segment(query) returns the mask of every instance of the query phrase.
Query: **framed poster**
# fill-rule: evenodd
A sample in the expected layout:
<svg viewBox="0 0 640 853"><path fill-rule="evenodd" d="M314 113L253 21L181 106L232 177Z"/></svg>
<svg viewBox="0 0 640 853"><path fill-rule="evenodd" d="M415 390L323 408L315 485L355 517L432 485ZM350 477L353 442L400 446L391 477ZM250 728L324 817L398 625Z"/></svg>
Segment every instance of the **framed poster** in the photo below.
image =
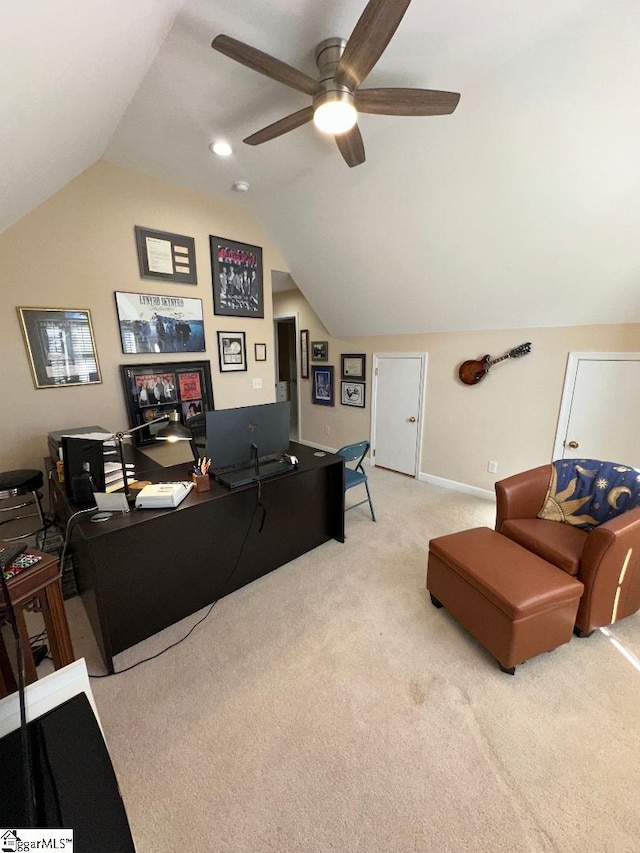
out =
<svg viewBox="0 0 640 853"><path fill-rule="evenodd" d="M247 371L246 346L246 337L245 332L224 332L218 331L218 344L219 364L221 372Z"/></svg>
<svg viewBox="0 0 640 853"><path fill-rule="evenodd" d="M266 343L255 343L254 346L255 361L267 361L266 348Z"/></svg>
<svg viewBox="0 0 640 853"><path fill-rule="evenodd" d="M141 278L159 279L180 284L197 284L195 249L195 242L194 238L146 228L135 225L135 234L140 273Z"/></svg>
<svg viewBox="0 0 640 853"><path fill-rule="evenodd" d="M197 298L123 292L115 291L115 295L122 349L123 353L205 352L205 345L202 300Z"/></svg>
<svg viewBox="0 0 640 853"><path fill-rule="evenodd" d="M334 370L333 366L320 367L316 366L312 366L312 403L316 404L334 406Z"/></svg>
<svg viewBox="0 0 640 853"><path fill-rule="evenodd" d="M264 318L262 254L262 248L210 235L210 245L214 310L216 315L258 318Z"/></svg>
<svg viewBox="0 0 640 853"><path fill-rule="evenodd" d="M365 407L365 383L361 382L341 381L341 404L356 407Z"/></svg>
<svg viewBox="0 0 640 853"><path fill-rule="evenodd" d="M309 330L301 330L300 335L300 356L301 378L305 379L309 378Z"/></svg>
<svg viewBox="0 0 640 853"><path fill-rule="evenodd" d="M139 426L147 423L164 414L174 411L179 412L182 423L187 427L189 419L195 415L214 408L209 361L173 362L127 365L121 365L121 371L130 427ZM148 444L154 441L154 433L166 426L166 422L161 422L132 434L137 445Z"/></svg>
<svg viewBox="0 0 640 853"><path fill-rule="evenodd" d="M92 384L102 383L93 334L90 311L81 309L37 308L19 307L17 309L35 387L40 389Z"/></svg>
<svg viewBox="0 0 640 853"><path fill-rule="evenodd" d="M311 361L328 361L328 341L313 341L311 344Z"/></svg>
<svg viewBox="0 0 640 853"><path fill-rule="evenodd" d="M353 379L365 381L366 359L366 354L343 354L341 357L341 378L345 380Z"/></svg>

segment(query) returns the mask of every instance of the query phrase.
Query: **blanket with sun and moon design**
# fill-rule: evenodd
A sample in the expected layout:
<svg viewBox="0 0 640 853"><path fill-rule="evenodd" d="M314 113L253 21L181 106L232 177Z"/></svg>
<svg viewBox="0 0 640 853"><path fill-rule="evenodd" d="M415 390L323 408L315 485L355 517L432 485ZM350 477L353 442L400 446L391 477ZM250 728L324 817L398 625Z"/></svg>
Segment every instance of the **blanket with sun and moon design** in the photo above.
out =
<svg viewBox="0 0 640 853"><path fill-rule="evenodd" d="M543 507L538 514L539 518L563 522L582 529L589 530L635 507L640 505L640 471L620 464L589 459L561 459L553 462L549 486Z"/></svg>

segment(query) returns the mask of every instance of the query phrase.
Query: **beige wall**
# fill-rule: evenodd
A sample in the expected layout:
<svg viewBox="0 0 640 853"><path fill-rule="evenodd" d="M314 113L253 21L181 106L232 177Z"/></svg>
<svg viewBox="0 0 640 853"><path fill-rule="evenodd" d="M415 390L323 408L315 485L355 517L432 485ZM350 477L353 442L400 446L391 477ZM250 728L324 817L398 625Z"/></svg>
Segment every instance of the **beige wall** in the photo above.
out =
<svg viewBox="0 0 640 853"><path fill-rule="evenodd" d="M0 471L16 467L41 467L48 431L96 423L117 430L128 424L119 367L124 363L146 363L151 357L122 355L114 297L115 290L182 295L203 299L207 353L175 356L173 360L210 359L216 408L274 401L273 315L298 314L299 327L309 329L310 340L329 340L329 363L335 367L336 404L333 408L311 404L310 380L300 380L301 440L333 449L370 435L371 372L373 353L403 351L428 353L426 407L422 433L422 473L490 490L496 478L485 470L489 459L498 461L498 478L551 459L568 351L640 351L640 325L531 329L359 338L332 338L298 290L274 294L272 314L271 269L286 270L286 264L254 218L238 206L100 162L0 236L0 289L6 309L0 318L3 363L0 375L3 409L0 449ZM90 309L103 380L98 386L35 390L14 306ZM212 233L263 247L265 312L264 321L217 317L213 313L208 237ZM134 224L194 236L196 243L198 286L159 284L139 277L134 234ZM365 409L346 407L339 403L340 355L347 352L367 353L367 396ZM459 362L491 353L494 357L527 340L532 342L532 354L495 366L488 377L475 387L464 386L456 379ZM247 373L219 374L216 330L244 330L247 334ZM268 362L255 362L253 344L267 342ZM253 378L262 378L263 389L253 390Z"/></svg>
<svg viewBox="0 0 640 853"><path fill-rule="evenodd" d="M0 236L0 290L5 308L0 319L0 338L2 342L1 397L3 405L0 470L22 467L42 467L47 431L94 424L117 430L128 425L119 365L153 361L150 355L122 355L114 296L116 290L202 298L207 352L176 355L171 360L210 360L215 404L219 408L274 401L273 331L270 269L286 270L286 265L255 219L237 205L189 191L100 161ZM90 309L103 382L94 386L35 390L15 306ZM263 247L265 319L261 320L218 317L213 314L209 241L210 233ZM140 278L133 226L138 225L195 237L198 286L166 284ZM216 330L244 330L247 334L247 373L219 374ZM268 362L254 362L254 342L267 342ZM252 379L262 378L263 390L253 390Z"/></svg>
<svg viewBox="0 0 640 853"><path fill-rule="evenodd" d="M421 473L492 491L495 480L551 460L568 355L569 351L640 351L640 324L446 333L385 337L331 338L311 308L297 290L274 295L274 313L299 313L300 328L309 328L311 340L329 340L329 363L335 365L336 393L339 388L340 354L348 352L367 353L367 394L365 411L341 406L337 396L335 409L311 404L310 381L301 380L302 418L302 440L334 448L370 436L371 371L373 354L384 352L424 352L428 354L425 415L422 432ZM465 386L457 379L457 367L463 360L479 358L488 353L496 357L529 340L532 345L532 353L517 360L508 360L498 365L477 386ZM489 474L486 469L488 460L498 461L498 475Z"/></svg>

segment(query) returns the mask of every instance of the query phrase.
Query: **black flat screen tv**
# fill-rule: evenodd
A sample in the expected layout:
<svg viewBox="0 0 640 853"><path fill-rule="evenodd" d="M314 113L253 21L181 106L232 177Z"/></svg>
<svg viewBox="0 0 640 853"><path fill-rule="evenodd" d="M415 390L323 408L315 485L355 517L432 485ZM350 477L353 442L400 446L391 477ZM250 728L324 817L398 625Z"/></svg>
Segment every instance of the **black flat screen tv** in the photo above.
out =
<svg viewBox="0 0 640 853"><path fill-rule="evenodd" d="M249 467L256 457L262 459L287 452L289 447L289 430L290 402L279 402L229 409L219 409L206 412L206 441L207 455L211 460L211 471L215 474L245 466Z"/></svg>

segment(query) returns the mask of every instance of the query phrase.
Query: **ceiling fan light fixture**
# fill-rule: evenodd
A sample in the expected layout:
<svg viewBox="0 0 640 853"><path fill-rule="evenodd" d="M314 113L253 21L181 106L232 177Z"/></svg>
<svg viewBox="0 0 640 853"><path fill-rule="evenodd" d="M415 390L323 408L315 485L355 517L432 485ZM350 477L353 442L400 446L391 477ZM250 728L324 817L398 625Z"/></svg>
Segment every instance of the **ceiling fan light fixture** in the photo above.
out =
<svg viewBox="0 0 640 853"><path fill-rule="evenodd" d="M331 91L322 94L315 102L313 120L316 127L323 132L334 135L342 134L352 129L356 123L358 115L353 102L353 97L350 93L341 91Z"/></svg>
<svg viewBox="0 0 640 853"><path fill-rule="evenodd" d="M212 152L218 156L227 157L231 155L233 150L230 144L223 140L218 140L212 143L211 143L209 147Z"/></svg>

